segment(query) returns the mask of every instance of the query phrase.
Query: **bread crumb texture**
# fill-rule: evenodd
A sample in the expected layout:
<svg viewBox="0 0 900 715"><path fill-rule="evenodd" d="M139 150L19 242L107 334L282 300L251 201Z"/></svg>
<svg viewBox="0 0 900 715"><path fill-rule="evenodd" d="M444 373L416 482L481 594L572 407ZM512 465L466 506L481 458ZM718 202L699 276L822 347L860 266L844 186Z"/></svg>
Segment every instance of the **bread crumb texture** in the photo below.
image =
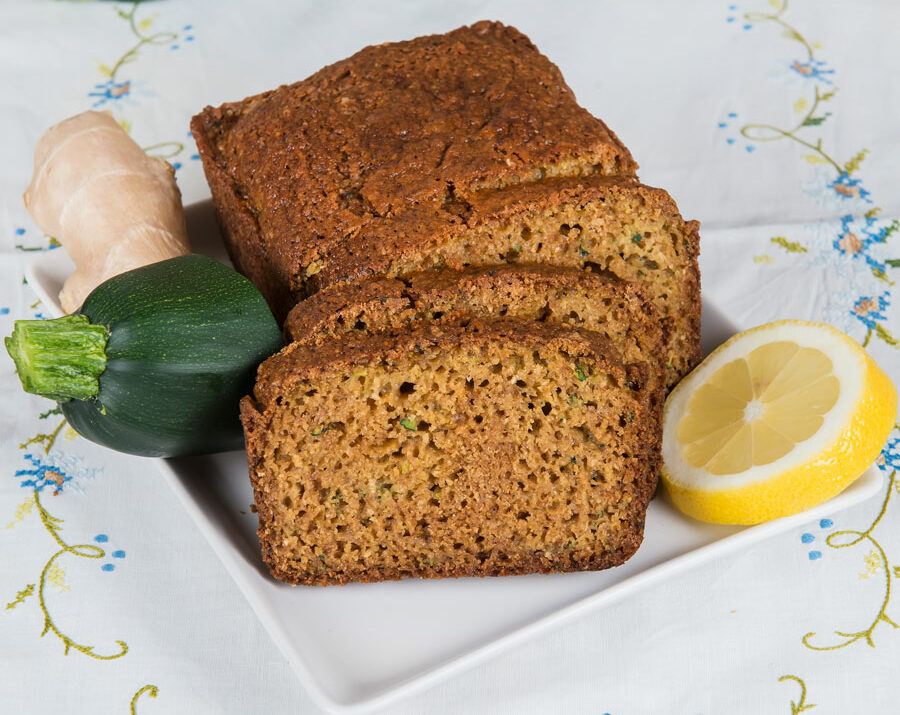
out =
<svg viewBox="0 0 900 715"><path fill-rule="evenodd" d="M449 271L432 271L412 274L402 279L373 278L331 286L298 303L287 317L284 328L287 341L314 342L351 332L375 332L424 322L462 322L469 317L513 317L527 320L568 324L598 332L614 345L627 363L646 363L651 373L648 387L655 400L662 400L666 376L661 369L665 340L656 308L641 285L587 272L536 264L516 264Z"/></svg>
<svg viewBox="0 0 900 715"><path fill-rule="evenodd" d="M255 395L242 403L250 469L260 519L259 534L264 559L276 577L292 583L327 584L418 577L472 576L596 569L622 564L641 544L645 509L656 485L652 458L660 446L649 396L646 366L623 364L614 348L598 334L563 326L497 319L458 325L428 325L370 335L346 335L311 345L293 344L263 364Z"/></svg>

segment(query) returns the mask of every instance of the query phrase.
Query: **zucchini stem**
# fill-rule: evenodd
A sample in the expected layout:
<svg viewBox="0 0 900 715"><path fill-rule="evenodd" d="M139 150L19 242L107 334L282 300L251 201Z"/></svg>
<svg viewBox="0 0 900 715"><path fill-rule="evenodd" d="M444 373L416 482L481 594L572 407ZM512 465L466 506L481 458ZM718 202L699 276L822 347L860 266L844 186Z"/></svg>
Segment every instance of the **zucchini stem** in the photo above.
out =
<svg viewBox="0 0 900 715"><path fill-rule="evenodd" d="M86 315L75 314L49 320L16 320L12 336L5 338L6 349L14 361L24 391L62 402L72 399L86 400L96 397L99 392L99 377L106 368L107 358L105 353L109 332L105 326L91 324Z"/></svg>

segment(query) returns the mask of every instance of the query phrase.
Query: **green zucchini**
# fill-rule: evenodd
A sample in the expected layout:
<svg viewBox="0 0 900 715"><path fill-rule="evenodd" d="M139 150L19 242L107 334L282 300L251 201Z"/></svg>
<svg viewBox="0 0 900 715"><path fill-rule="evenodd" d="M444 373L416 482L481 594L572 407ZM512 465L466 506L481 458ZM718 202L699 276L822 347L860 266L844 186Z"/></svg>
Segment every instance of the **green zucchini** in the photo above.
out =
<svg viewBox="0 0 900 715"><path fill-rule="evenodd" d="M282 334L261 294L247 279L214 260L198 255L184 255L120 274L99 285L87 298L78 313L53 320L16 321L13 335L5 340L25 390L59 401L63 414L74 430L87 439L119 451L144 456L165 457L203 454L241 448L242 432L239 420L239 400L251 391L258 364L283 346Z"/></svg>

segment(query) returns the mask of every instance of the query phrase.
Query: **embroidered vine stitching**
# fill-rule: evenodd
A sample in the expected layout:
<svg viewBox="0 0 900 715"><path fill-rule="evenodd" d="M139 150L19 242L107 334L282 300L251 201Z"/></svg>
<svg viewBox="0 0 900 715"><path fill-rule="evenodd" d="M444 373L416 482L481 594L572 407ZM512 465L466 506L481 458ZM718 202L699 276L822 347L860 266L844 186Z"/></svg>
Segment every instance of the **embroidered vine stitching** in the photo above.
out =
<svg viewBox="0 0 900 715"><path fill-rule="evenodd" d="M796 702L792 700L790 703L791 711L791 715L798 715L803 712L815 708L816 704L806 704L807 690L805 682L800 677L793 675L787 674L779 677L778 682L785 682L792 681L798 683L801 689L800 697Z"/></svg>
<svg viewBox="0 0 900 715"><path fill-rule="evenodd" d="M808 245L781 235L770 241L790 254L807 254L807 260L814 265L831 259L846 262L845 268L867 270L876 283L890 288L896 283L891 275L892 269L900 268L900 256L885 256L891 236L900 231L900 221L880 219L881 208L873 205L872 193L864 187L858 171L871 152L865 147L841 161L816 133L821 126L832 119L834 113L828 109L839 91L834 82L836 71L817 55L821 45L810 41L794 26L785 19L789 6L788 0L768 0L773 12L753 11L744 13L744 30L767 25L781 30L781 34L800 49L801 56L786 65L786 72L803 82L803 93L793 103L793 111L799 116L793 125L781 126L764 122L743 123L739 130L740 137L750 142L744 146L747 153L755 152L758 144L785 142L793 143L805 150L803 158L808 164L826 168L825 185L814 189L818 199L852 209L841 216L840 225L832 235L828 252L811 252ZM879 293L867 289L864 294L850 297L828 296L840 321L847 321L850 329L861 324L867 332L861 341L866 347L874 337L890 347L900 348L900 342L887 327L885 309L890 303L889 291ZM726 120L718 122L721 129L728 129L739 113L729 112ZM775 262L771 256L753 256L756 264L770 264ZM728 144L735 144L737 138L730 136L725 139ZM730 5L729 9L733 14L738 5ZM727 20L734 23L734 14Z"/></svg>
<svg viewBox="0 0 900 715"><path fill-rule="evenodd" d="M841 271L854 271L851 295L828 296L827 300L838 307L828 318L849 321L848 331L861 324L866 330L861 342L866 348L874 338L889 348L900 348L900 342L887 327L893 280L889 271L900 267L900 258L885 258L892 237L900 231L900 221L880 219L881 208L873 205L872 193L865 188L858 172L870 153L867 148L859 149L843 161L815 135L816 129L834 117L830 107L839 89L834 85L836 71L818 56L820 45L810 41L786 19L788 0L769 0L772 12L752 11L743 14L745 31L757 26L770 26L781 30L782 35L801 50L801 56L787 66L787 72L800 79L805 92L792 104L798 119L791 127L762 122L742 123L739 132L741 137L753 143L744 147L749 155L756 151L756 144L786 142L804 149L803 159L823 175L826 182L816 188L816 196L830 205L848 205L857 209L843 214L835 224L827 245L817 247L783 236L775 236L769 241L797 261L813 267L827 261L837 264ZM880 626L900 627L888 614L894 578L900 577L900 566L893 566L876 533L889 508L894 490L900 492L897 476L900 464L900 427L895 425L895 432L877 461L879 468L889 474L888 485L876 516L867 528L835 530L824 541L832 549L862 547L863 569L859 577L866 580L880 578L884 589L878 610L864 628L839 630L821 636L816 632L806 633L801 639L804 646L815 651L837 651L859 642L875 647L875 635ZM726 131L738 117L738 112L729 112L726 120L718 123ZM770 255L756 255L753 261L758 264L774 263ZM734 22L738 5L729 5L728 22ZM820 550L809 552L810 562L823 557ZM814 535L807 533L801 539L804 544L814 541ZM735 137L725 137L728 144L736 144ZM874 290L864 288L879 285L884 287Z"/></svg>
<svg viewBox="0 0 900 715"><path fill-rule="evenodd" d="M826 544L831 548L837 549L853 547L865 542L872 547L864 558L866 569L863 573L867 577L879 570L884 574L884 595L881 601L879 610L867 628L853 632L835 630L833 634L839 638L839 642L823 645L813 642L817 635L816 631L803 635L802 644L808 648L819 651L829 651L841 649L861 640L865 641L870 647L876 647L872 636L878 626L884 623L896 629L900 627L886 613L891 597L892 578L897 575L898 567L892 572L887 555L878 540L873 536L873 532L885 515L891 497L896 487L896 469L890 475L888 486L880 510L874 520L865 531L853 530L842 530L831 533L826 539Z"/></svg>
<svg viewBox="0 0 900 715"><path fill-rule="evenodd" d="M107 557L107 549L99 545L109 540L105 533L94 536L95 543L69 544L62 536L63 520L50 513L41 498L44 492L60 495L77 476L92 475L96 469L77 469L74 465L79 461L54 450L60 436L70 439L76 437L57 407L38 415L41 421L59 416L49 431L39 431L19 445L27 465L15 471L21 486L29 490L29 497L17 506L7 529L12 529L32 513L37 514L45 530L55 542L57 548L46 561L36 582L26 584L4 608L10 612L34 598L44 618L41 637L52 634L62 642L65 656L73 650L96 660L106 661L121 658L129 651L124 640L115 640L115 647L98 651L96 647L78 642L64 632L52 615L48 595L51 588L61 592L67 591L65 561L74 558L99 560ZM137 0L125 8L113 6L116 16L125 21L135 42L113 64L98 63L97 68L102 78L87 94L92 109L109 112L126 131L130 132L133 124L124 117L113 112L133 101L139 84L124 76L126 67L137 61L142 51L150 47L178 49L180 43L191 43L194 39L192 25L186 25L179 31L152 31L156 15L140 18L141 0ZM28 231L22 227L15 229L17 251L29 252L54 250L61 245L54 237L45 236L43 246L27 240ZM185 150L184 142L170 141L145 147L145 151L160 158L173 159ZM136 692L131 702L131 712L135 712L137 699L145 693L156 698L157 686L147 685ZM125 551L118 549L110 553L113 559L125 558ZM105 573L116 569L112 561L100 566ZM35 312L34 319L46 319L42 312ZM182 166L175 160L173 166L176 171ZM35 310L40 303L34 303L30 309ZM200 156L192 155L191 160L198 160Z"/></svg>
<svg viewBox="0 0 900 715"><path fill-rule="evenodd" d="M59 629L48 610L45 598L45 592L48 576L59 558L67 554L83 558L99 559L105 557L105 551L98 546L91 544L83 544L69 545L60 537L63 521L49 514L40 502L40 490L34 489L34 502L44 527L61 548L49 558L42 571L37 591L41 610L44 617L44 627L41 633L42 638L49 632L54 634L63 642L65 656L72 649L99 660L113 660L123 656L129 651L125 641L116 640L120 651L105 655L94 653L94 647L77 643Z"/></svg>
<svg viewBox="0 0 900 715"><path fill-rule="evenodd" d="M146 693L151 698L156 698L158 695L158 687L151 684L147 684L135 692L130 702L130 715L136 715L137 711L137 702L142 695Z"/></svg>

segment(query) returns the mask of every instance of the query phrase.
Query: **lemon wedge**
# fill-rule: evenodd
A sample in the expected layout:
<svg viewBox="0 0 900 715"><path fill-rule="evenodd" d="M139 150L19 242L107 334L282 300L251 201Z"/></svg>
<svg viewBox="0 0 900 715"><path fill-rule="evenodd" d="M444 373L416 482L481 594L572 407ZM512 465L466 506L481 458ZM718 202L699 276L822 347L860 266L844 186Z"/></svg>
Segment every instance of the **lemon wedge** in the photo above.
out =
<svg viewBox="0 0 900 715"><path fill-rule="evenodd" d="M668 395L664 410L662 478L675 505L686 514L703 521L726 524L753 524L800 512L838 494L865 471L883 447L897 417L897 392L889 378L855 341L826 324L786 319L738 333L714 351Z"/></svg>

